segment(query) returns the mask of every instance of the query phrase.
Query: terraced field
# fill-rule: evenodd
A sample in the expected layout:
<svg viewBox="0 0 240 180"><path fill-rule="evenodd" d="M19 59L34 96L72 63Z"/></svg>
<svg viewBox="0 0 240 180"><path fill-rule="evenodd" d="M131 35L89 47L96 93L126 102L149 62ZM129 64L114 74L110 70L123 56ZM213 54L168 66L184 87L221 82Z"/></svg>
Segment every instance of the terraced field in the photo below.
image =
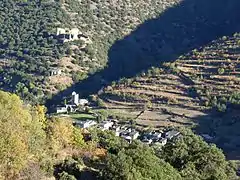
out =
<svg viewBox="0 0 240 180"><path fill-rule="evenodd" d="M221 38L198 50L194 50L184 56L179 57L179 59L172 63L165 63L157 68L152 68L147 71L142 73L131 79L123 79L116 83L115 82L110 86L106 87L99 97L104 101L105 105L108 109L121 109L123 112L131 114L140 114L136 116L137 124L145 126L149 125L161 127L164 126L180 126L185 125L194 126L196 118L206 116L206 111L212 108L214 99L218 105L218 101L228 101L229 97L233 94L240 91L240 61L238 60L240 51L239 47L240 39L239 35L235 34L234 36Z"/></svg>
<svg viewBox="0 0 240 180"><path fill-rule="evenodd" d="M196 116L203 114L201 111L200 101L198 97L189 95L190 91L189 90L192 86L189 82L177 75L174 75L169 71L162 68L152 68L147 74L143 74L133 79L122 80L122 82L116 85L109 87L105 88L104 92L100 96L101 99L104 100L105 106L109 109L120 109L129 113L130 114L138 112L138 113L142 112L140 116L139 115L137 119L137 123L141 125L166 126L172 125L177 126L184 124L191 125L190 119Z"/></svg>
<svg viewBox="0 0 240 180"><path fill-rule="evenodd" d="M213 137L213 142L223 149L229 159L240 159L239 129L240 125L240 115L239 111L240 97L240 37L238 33L231 37L224 37L213 42L202 48L198 49L178 58L175 62L162 64L157 68L150 68L147 72L143 72L131 79L122 79L118 82L113 82L111 86L106 87L101 94L98 95L103 101L107 109L124 112L125 115L128 114L130 118L135 117L137 125L144 127L148 126L156 127L183 126L194 127L201 134L208 134Z"/></svg>
<svg viewBox="0 0 240 180"><path fill-rule="evenodd" d="M196 50L181 59L176 61L174 65L177 69L187 77L193 81L194 87L197 91L202 99L207 98L211 96L215 96L218 98L227 97L232 94L240 91L240 54L240 47L239 49L240 38L238 34L236 34L235 37L225 37L220 40L214 42L200 51Z"/></svg>

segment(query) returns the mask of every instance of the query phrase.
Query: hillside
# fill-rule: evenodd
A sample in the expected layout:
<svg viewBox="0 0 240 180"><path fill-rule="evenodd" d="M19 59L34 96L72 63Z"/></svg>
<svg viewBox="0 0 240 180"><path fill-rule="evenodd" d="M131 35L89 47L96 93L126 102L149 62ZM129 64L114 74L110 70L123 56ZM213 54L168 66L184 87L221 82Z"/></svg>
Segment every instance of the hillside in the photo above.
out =
<svg viewBox="0 0 240 180"><path fill-rule="evenodd" d="M137 107L148 107L151 109L157 109L161 108L160 104L173 107L181 107L183 111L188 109L191 110L201 111L210 107L215 106L217 107L218 103L227 103L231 96L238 104L237 94L240 88L239 79L239 43L240 38L237 32L234 36L221 38L213 41L207 45L179 57L175 62L169 63L164 63L158 67L153 67L148 70L141 73L133 78L122 78L118 83L113 82L111 86L106 87L100 97L104 100L109 107L113 107L121 105L125 108L134 109ZM225 111L226 107L222 110ZM216 100L218 102L212 102Z"/></svg>
<svg viewBox="0 0 240 180"><path fill-rule="evenodd" d="M130 118L136 118L137 125L142 126L164 127L175 126L183 126L196 127L199 133L205 133L215 137L216 143L220 145L224 150L231 151L237 151L239 135L237 128L239 128L239 113L238 111L240 102L239 95L240 91L239 72L240 63L239 59L239 42L240 38L238 32L231 36L225 36L219 39L213 41L207 45L179 57L175 62L162 64L157 68L152 66L148 71L144 71L135 77L127 79L123 78L118 82L114 82L109 86L105 88L99 96L102 106L106 107L109 113L115 115L120 113Z"/></svg>
<svg viewBox="0 0 240 180"><path fill-rule="evenodd" d="M160 61L164 62L176 60L179 56L203 45L221 36L230 34L239 29L237 24L239 16L236 11L240 3L236 0L229 2L224 1L220 2L216 0L210 2L205 0L200 2L195 0L130 1L84 0L80 1L74 0L61 0L27 1L3 0L0 6L0 35L0 65L0 85L2 89L16 93L25 99L34 103L41 102L66 89L70 89L74 84L82 82L97 73L107 81L117 80L122 77L134 76L140 71L156 65ZM77 40L61 43L57 34L57 28L66 29L72 29L77 28L86 40ZM57 68L62 73L52 75Z"/></svg>
<svg viewBox="0 0 240 180"><path fill-rule="evenodd" d="M93 180L116 180L120 179L124 180L129 179L135 180L144 179L150 179L157 180L162 179L171 180L175 179L180 180L189 178L202 180L212 178L222 180L233 180L237 179L235 170L236 170L234 163L227 161L222 151L215 146L204 142L202 138L196 135L189 129L179 129L181 136L169 140L165 146L159 151L160 146L154 148L147 145L138 140L129 143L121 137L117 137L113 131L109 130L104 131L98 128L94 128L85 129L74 126L69 118L46 117L44 106L33 106L24 104L17 95L0 91L0 133L1 137L0 142L0 179L5 180L31 179L32 180L48 179L65 180L82 180L86 179ZM91 138L86 138L91 134ZM173 152L182 152L181 154Z"/></svg>
<svg viewBox="0 0 240 180"><path fill-rule="evenodd" d="M239 180L240 170L240 27L240 0L83 0L0 0L0 160L0 180L31 179L40 179L74 180L78 179L137 180L181 179L198 180L214 179L221 180Z"/></svg>
<svg viewBox="0 0 240 180"><path fill-rule="evenodd" d="M81 80L85 79L89 75L101 69L106 65L108 50L114 41L123 37L134 29L146 19L155 17L166 8L175 4L177 0L168 0L160 2L150 1L121 1L117 3L106 1L76 1L78 0L54 1L47 0L43 1L28 1L2 0L0 6L0 72L1 88L16 93L25 99L35 103L41 101ZM78 28L84 36L88 38L90 43L85 44L85 41L74 41L65 43L59 42L56 36L57 28ZM53 68L57 68L62 71L61 75L50 76L51 72Z"/></svg>

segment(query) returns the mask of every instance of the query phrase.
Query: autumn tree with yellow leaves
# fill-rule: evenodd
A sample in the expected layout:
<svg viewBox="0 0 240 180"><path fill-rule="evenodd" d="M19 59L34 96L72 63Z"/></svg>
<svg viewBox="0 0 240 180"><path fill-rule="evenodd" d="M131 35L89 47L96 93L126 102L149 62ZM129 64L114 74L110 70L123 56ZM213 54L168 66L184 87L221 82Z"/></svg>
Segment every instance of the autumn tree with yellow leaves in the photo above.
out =
<svg viewBox="0 0 240 180"><path fill-rule="evenodd" d="M16 179L21 171L26 168L29 162L39 163L45 156L54 157L54 154L58 151L66 147L79 148L84 144L83 137L80 131L75 128L70 121L56 118L49 120L45 117L46 108L40 105L34 106L24 104L17 95L1 91L0 92L0 160L0 179ZM50 148L54 151L49 151Z"/></svg>

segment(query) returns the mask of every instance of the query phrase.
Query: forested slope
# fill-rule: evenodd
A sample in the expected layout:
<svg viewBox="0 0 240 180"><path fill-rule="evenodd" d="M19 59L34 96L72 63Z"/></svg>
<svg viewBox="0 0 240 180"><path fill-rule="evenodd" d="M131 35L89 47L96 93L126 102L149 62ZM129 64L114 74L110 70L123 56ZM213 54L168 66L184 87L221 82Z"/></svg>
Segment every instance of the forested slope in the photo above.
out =
<svg viewBox="0 0 240 180"><path fill-rule="evenodd" d="M52 63L64 55L65 47L58 43L51 33L56 25L55 22L61 22L67 19L60 7L60 5L54 2L40 1L8 1L2 0L0 6L0 36L1 76L1 87L10 91L14 91L29 99L34 99L34 96L42 96L44 84L49 69Z"/></svg>
<svg viewBox="0 0 240 180"><path fill-rule="evenodd" d="M68 1L28 1L2 0L0 6L0 61L1 65L0 72L1 88L17 93L26 99L34 102L44 99L74 83L86 78L89 73L93 73L102 68L106 65L108 49L116 39L122 38L134 29L145 20L156 16L165 9L170 6L174 5L177 1L164 1L160 2L154 1L131 1L127 2L123 1L117 3L109 1L78 1L74 0ZM88 36L92 43L83 48L79 48L83 45L81 41L77 41L63 44L58 41L56 35L56 27L65 28L77 28L86 36ZM62 76L49 77L50 73L52 67L57 67L63 71Z"/></svg>

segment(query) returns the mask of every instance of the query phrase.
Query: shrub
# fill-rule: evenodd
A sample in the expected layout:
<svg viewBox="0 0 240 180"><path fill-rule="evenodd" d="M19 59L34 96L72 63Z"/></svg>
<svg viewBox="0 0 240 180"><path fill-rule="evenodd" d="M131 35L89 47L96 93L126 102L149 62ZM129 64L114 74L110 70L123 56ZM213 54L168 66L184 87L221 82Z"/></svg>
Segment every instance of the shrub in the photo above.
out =
<svg viewBox="0 0 240 180"><path fill-rule="evenodd" d="M222 75L223 73L224 75L225 69L224 68L218 68L218 74Z"/></svg>

